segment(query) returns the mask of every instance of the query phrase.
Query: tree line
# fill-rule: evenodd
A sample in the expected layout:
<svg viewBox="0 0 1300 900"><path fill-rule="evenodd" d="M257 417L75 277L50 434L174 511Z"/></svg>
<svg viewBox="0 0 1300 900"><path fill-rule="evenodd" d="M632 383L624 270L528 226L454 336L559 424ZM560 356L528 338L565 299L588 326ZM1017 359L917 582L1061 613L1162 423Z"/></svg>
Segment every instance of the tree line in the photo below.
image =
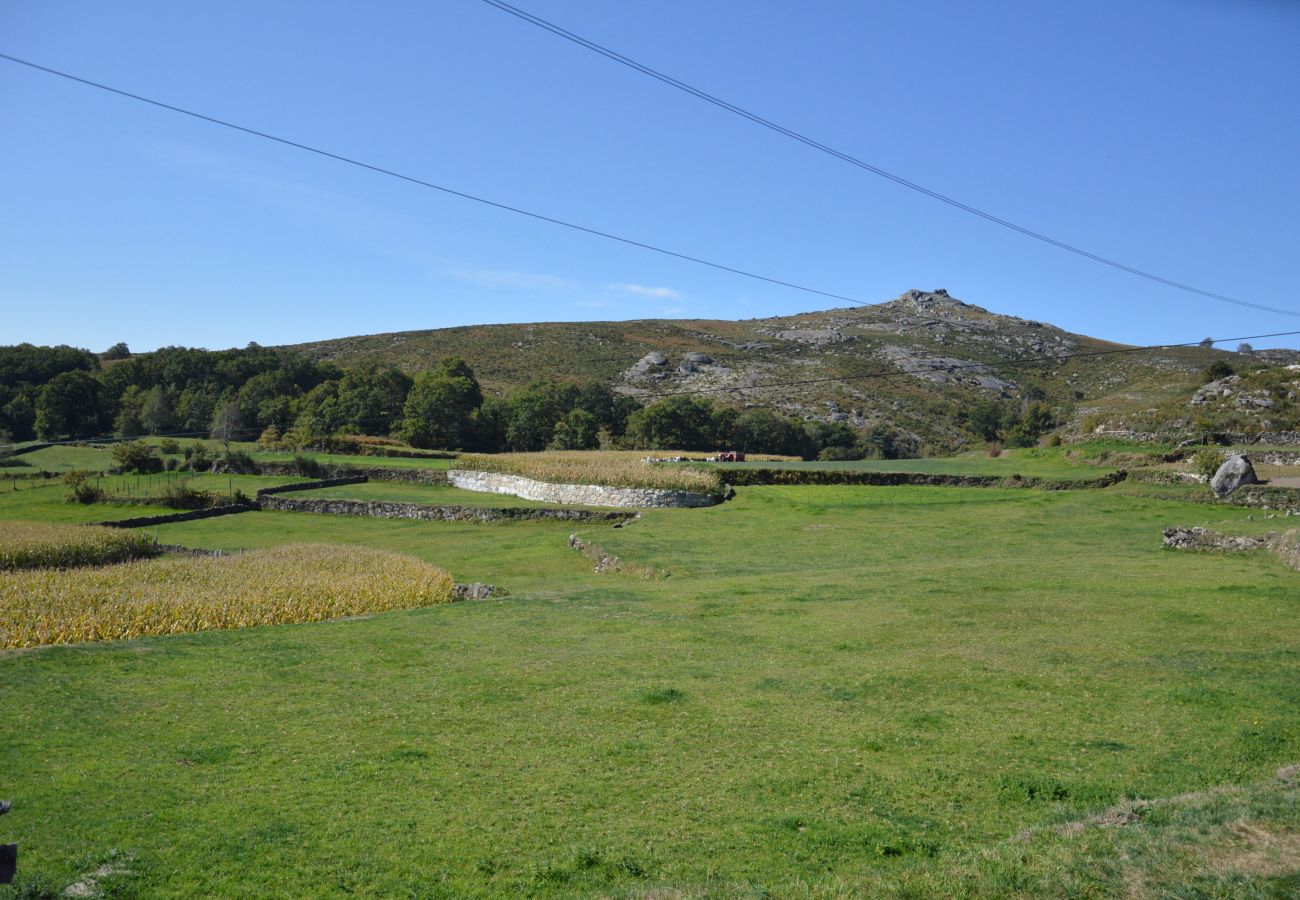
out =
<svg viewBox="0 0 1300 900"><path fill-rule="evenodd" d="M70 347L41 347L25 344L0 349L0 441L73 440L113 434L124 439L149 435L206 434L223 441L260 439L264 445L298 448L320 446L341 435L393 436L415 447L499 452L612 447L701 451L728 449L834 459L905 455L917 449L888 428L857 429L844 422L805 421L760 408L738 409L697 396L675 395L644 404L598 383L541 379L498 396L486 395L466 360L450 357L413 377L392 366L372 364L343 368L286 351L256 346L218 351L178 347L133 356L123 343L100 355Z"/></svg>

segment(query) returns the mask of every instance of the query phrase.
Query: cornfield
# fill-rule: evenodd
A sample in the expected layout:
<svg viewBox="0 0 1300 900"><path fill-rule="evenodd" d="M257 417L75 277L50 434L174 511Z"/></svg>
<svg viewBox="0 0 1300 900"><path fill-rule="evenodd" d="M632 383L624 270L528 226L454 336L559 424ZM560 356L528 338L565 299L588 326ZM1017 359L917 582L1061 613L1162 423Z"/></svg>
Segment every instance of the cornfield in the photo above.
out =
<svg viewBox="0 0 1300 900"><path fill-rule="evenodd" d="M152 536L143 533L94 526L15 521L0 521L0 571L41 568L60 568L118 563L154 554Z"/></svg>
<svg viewBox="0 0 1300 900"><path fill-rule="evenodd" d="M465 454L457 462L454 468L514 475L551 483L588 484L618 487L649 488L715 493L721 492L722 479L718 470L686 464L644 462L646 451L547 451L533 453Z"/></svg>
<svg viewBox="0 0 1300 900"><path fill-rule="evenodd" d="M168 557L97 568L26 570L0 573L0 648L15 648L309 621L450 602L454 583L448 573L414 558L362 547L301 544L256 551L233 557Z"/></svg>

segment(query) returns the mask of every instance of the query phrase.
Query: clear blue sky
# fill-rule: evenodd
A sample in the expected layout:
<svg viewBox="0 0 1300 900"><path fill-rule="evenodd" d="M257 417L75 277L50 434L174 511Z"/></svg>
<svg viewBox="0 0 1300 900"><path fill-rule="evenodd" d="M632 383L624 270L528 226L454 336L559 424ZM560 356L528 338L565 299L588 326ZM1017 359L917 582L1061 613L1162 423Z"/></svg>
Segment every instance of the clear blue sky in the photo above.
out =
<svg viewBox="0 0 1300 900"><path fill-rule="evenodd" d="M1003 230L778 137L472 0L370 4L340 3L10 2L0 5L0 51L465 190L671 248L876 303L911 287L936 288L989 308L1135 344L1300 329L1300 319L1240 309L1121 274ZM1300 257L1300 3L1262 0L1099 0L1095 2L742 2L517 0L518 6L903 176L1060 239L1205 289L1300 312L1294 265ZM837 304L532 222L138 104L0 61L0 342L70 343L100 350L121 339L139 351L167 344L226 347L476 323L656 317L749 318L823 308Z"/></svg>

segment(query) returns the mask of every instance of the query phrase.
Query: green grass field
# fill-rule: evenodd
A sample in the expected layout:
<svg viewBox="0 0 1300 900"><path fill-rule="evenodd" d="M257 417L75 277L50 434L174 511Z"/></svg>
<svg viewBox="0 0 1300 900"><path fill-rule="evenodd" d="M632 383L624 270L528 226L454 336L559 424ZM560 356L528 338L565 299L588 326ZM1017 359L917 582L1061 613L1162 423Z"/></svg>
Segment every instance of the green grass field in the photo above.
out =
<svg viewBox="0 0 1300 900"><path fill-rule="evenodd" d="M731 467L917 473L926 474L977 475L1009 476L1013 474L1047 479L1084 480L1096 478L1115 471L1117 467L1100 464L1081 465L1065 457L1063 450L1055 449L1005 450L996 458L982 452L974 452L954 457L906 459L877 459L829 462L752 462L719 464L724 470Z"/></svg>
<svg viewBox="0 0 1300 900"><path fill-rule="evenodd" d="M0 821L0 838L21 843L22 892L57 891L107 863L106 889L134 896L609 896L616 897L1091 896L1292 896L1300 887L1300 814L1294 782L1275 779L1277 767L1300 761L1299 574L1269 555L1182 554L1160 549L1163 526L1196 524L1241 533L1262 524L1244 509L1101 491L756 486L708 510L652 510L622 529L539 521L484 526L257 512L159 527L161 542L234 550L318 540L406 552L447 569L457 581L488 581L510 589L506 598L343 620L0 654L0 690L10 701L0 729L0 772L15 811ZM591 571L591 562L565 545L572 530L623 558L672 573L655 581ZM1135 798L1179 798L1142 806L1125 827L1060 827ZM40 513L33 499L0 499L0 517ZM367 484L360 489L402 492L413 486Z"/></svg>

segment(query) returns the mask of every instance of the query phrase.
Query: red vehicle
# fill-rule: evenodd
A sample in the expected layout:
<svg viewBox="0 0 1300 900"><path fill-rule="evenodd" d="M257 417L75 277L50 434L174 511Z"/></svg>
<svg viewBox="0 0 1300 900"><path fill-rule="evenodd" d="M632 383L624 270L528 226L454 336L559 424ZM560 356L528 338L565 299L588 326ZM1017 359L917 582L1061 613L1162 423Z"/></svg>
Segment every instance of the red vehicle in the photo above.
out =
<svg viewBox="0 0 1300 900"><path fill-rule="evenodd" d="M740 462L745 461L745 453L742 451L724 451L717 454L714 459L718 462Z"/></svg>

